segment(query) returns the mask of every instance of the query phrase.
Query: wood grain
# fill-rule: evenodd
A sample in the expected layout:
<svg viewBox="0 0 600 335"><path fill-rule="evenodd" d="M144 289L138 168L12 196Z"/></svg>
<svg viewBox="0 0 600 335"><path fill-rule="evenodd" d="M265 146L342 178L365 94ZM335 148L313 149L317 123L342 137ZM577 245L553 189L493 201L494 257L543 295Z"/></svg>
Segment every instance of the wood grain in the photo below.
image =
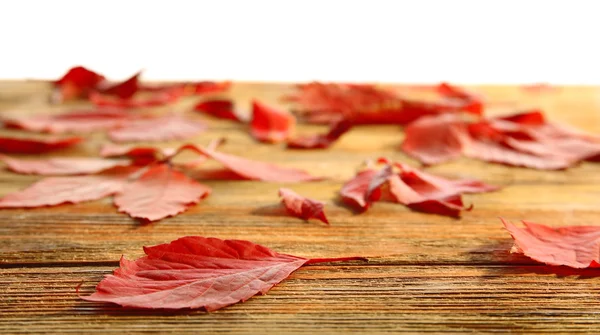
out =
<svg viewBox="0 0 600 335"><path fill-rule="evenodd" d="M125 215L117 213L110 199L48 208L0 211L0 333L46 333L50 330L60 333L161 333L291 333L490 332L596 332L599 325L600 285L599 270L574 271L538 265L525 257L508 253L513 242L498 220L499 215L515 221L522 219L553 225L600 225L600 165L587 162L567 171L547 172L508 167L464 159L427 169L432 172L454 178L470 177L506 187L497 193L465 196L476 208L459 220L414 212L395 204L377 203L369 212L358 215L338 203L337 192L345 180L351 177L364 160L383 156L413 164L417 164L397 150L404 134L399 126L367 126L354 129L327 151L287 151L280 145L257 144L249 137L243 124L212 119L189 112L196 99L186 99L174 108L206 122L211 128L190 141L202 144L222 135L228 138L223 151L303 169L329 178L320 182L284 185L302 194L325 202L331 227L287 217L278 204L278 183L210 181L214 194L184 214L144 226ZM302 268L267 294L210 314L199 311L171 313L128 311L113 306L80 301L74 289L82 281L81 294L89 294L98 281L116 267L121 254L131 259L142 255L142 246L168 242L184 235L197 235L247 239L285 253L309 257L367 256L370 262L311 266ZM473 87L489 97L491 114L526 108L542 108L553 121L567 123L591 132L600 133L600 87L566 87L552 92L532 94L515 87ZM0 114L53 113L83 105L47 106L48 84L38 82L0 82ZM236 84L230 94L243 110L254 96L273 104L290 86L274 84ZM106 137L102 132L89 135L88 141L78 147L47 156L95 156ZM0 170L0 196L25 187L41 177L18 175ZM323 127L300 125L298 132L323 131ZM23 134L13 130L0 130L5 134ZM172 146L183 142L164 142L160 146ZM157 114L169 108L156 108Z"/></svg>

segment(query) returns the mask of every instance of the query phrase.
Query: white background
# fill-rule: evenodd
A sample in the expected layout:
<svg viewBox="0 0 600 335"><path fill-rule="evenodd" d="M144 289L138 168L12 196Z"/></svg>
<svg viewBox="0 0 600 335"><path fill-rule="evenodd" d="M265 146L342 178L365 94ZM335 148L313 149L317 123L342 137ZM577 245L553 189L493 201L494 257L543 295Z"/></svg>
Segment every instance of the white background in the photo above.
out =
<svg viewBox="0 0 600 335"><path fill-rule="evenodd" d="M0 2L0 78L9 79L39 78L46 79L56 78L73 65L85 65L113 79L124 78L142 68L146 69L144 79L228 79L248 81L296 81L319 80L398 82L436 82L445 80L457 83L527 83L600 84L600 6L598 1L466 0L361 1L307 0L284 1L248 0L179 1L93 0L5 0Z"/></svg>

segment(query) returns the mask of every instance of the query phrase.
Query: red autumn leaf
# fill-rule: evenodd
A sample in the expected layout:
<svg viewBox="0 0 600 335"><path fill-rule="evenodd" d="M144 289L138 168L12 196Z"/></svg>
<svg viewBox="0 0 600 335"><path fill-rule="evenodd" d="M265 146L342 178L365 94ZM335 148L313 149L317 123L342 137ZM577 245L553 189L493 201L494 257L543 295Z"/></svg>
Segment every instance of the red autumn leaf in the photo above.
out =
<svg viewBox="0 0 600 335"><path fill-rule="evenodd" d="M498 187L485 184L475 180L460 180L454 181L425 173L400 163L392 163L383 158L378 161L386 164L384 168L378 171L371 169L362 172L344 186L340 192L344 202L360 210L366 210L371 202L380 200L401 203L415 210L430 213L458 217L461 211L471 209L464 206L460 195L464 193L479 193L495 191ZM400 171L394 171L397 167Z"/></svg>
<svg viewBox="0 0 600 335"><path fill-rule="evenodd" d="M204 124L194 120L184 118L174 114L161 117L143 120L139 120L128 123L119 128L111 130L109 134L110 139L117 142L136 141L156 141L179 140L192 137L205 130L206 126Z"/></svg>
<svg viewBox="0 0 600 335"><path fill-rule="evenodd" d="M195 181L178 171L174 170L167 164L157 164L149 167L147 171L134 181L126 185L122 191L114 197L114 203L118 207L120 212L124 212L135 218L140 218L145 220L154 221L170 216L173 216L185 211L189 206L197 203L210 194L211 190L210 188Z"/></svg>
<svg viewBox="0 0 600 335"><path fill-rule="evenodd" d="M55 90L51 98L52 102L59 102L81 98L85 98L92 90L96 88L98 84L104 81L105 77L81 66L72 68L62 77L58 80L54 82Z"/></svg>
<svg viewBox="0 0 600 335"><path fill-rule="evenodd" d="M460 116L453 114L445 114L435 117L426 117L409 124L405 129L405 139L401 147L404 152L417 159L422 163L426 165L431 165L440 163L460 157L463 153L464 147L468 141L467 137L466 124Z"/></svg>
<svg viewBox="0 0 600 335"><path fill-rule="evenodd" d="M266 294L269 290L303 265L335 261L366 260L358 257L311 259L277 253L263 246L241 240L224 240L194 236L186 236L170 243L144 248L145 256L134 261L121 259L120 266L112 275L108 275L97 285L95 293L80 298L89 301L114 303L124 307L154 309L165 309L202 308L210 312L239 302L243 302L258 294Z"/></svg>
<svg viewBox="0 0 600 335"><path fill-rule="evenodd" d="M178 101L184 94L184 87L180 86L174 86L163 90L154 92L145 98L138 98L132 97L128 99L114 98L110 96L102 94L98 92L91 92L89 98L92 103L98 106L126 108L135 108L154 107L161 106Z"/></svg>
<svg viewBox="0 0 600 335"><path fill-rule="evenodd" d="M501 218L502 222L513 238L515 242L512 252L520 253L532 259L549 265L560 266L566 266L574 268L579 268L600 267L600 227L594 226L570 226L555 228L526 221L522 221L526 228L519 228L507 221Z"/></svg>
<svg viewBox="0 0 600 335"><path fill-rule="evenodd" d="M59 205L65 203L76 203L100 199L107 196L120 192L127 180L128 176L132 174L135 170L131 168L118 167L96 175L83 176L53 177L47 178L40 181L21 191L9 194L0 199L0 208L21 208Z"/></svg>
<svg viewBox="0 0 600 335"><path fill-rule="evenodd" d="M289 136L295 125L295 120L294 116L287 112L272 107L255 100L252 103L252 119L250 124L252 136L259 141L264 142L275 143L285 141Z"/></svg>
<svg viewBox="0 0 600 335"><path fill-rule="evenodd" d="M343 202L351 207L364 212L370 205L370 203L366 201L366 196L371 182L377 173L377 171L372 169L367 169L358 173L355 177L344 184L340 191L340 195Z"/></svg>
<svg viewBox="0 0 600 335"><path fill-rule="evenodd" d="M234 110L234 102L230 100L220 99L212 100L203 101L197 104L194 108L196 111L210 115L218 118L232 120L236 121L240 121Z"/></svg>
<svg viewBox="0 0 600 335"><path fill-rule="evenodd" d="M97 130L117 127L128 122L136 117L116 109L96 109L88 110L76 111L53 115L39 115L15 118L4 118L3 121L6 127L15 128L38 132L56 133L75 132L85 133Z"/></svg>
<svg viewBox="0 0 600 335"><path fill-rule="evenodd" d="M288 140L287 145L288 148L299 149L308 149L327 148L336 141L344 134L351 129L353 125L350 121L341 119L340 121L333 123L328 133L324 134L319 134L310 136L300 137Z"/></svg>
<svg viewBox="0 0 600 335"><path fill-rule="evenodd" d="M567 168L585 160L595 160L600 158L600 139L546 121L542 113L538 111L534 111L503 117L499 117L473 122L468 122L456 117L446 115L423 119L407 127L405 140L401 149L425 164L436 164L462 155L487 161L510 165L549 170Z"/></svg>
<svg viewBox="0 0 600 335"><path fill-rule="evenodd" d="M441 83L437 88L438 93L444 97L447 98L456 100L460 106L460 108L471 113L475 115L482 115L483 111L483 98L476 94L465 90L461 88L451 85L447 83Z"/></svg>
<svg viewBox="0 0 600 335"><path fill-rule="evenodd" d="M374 177L370 184L365 197L369 202L380 200L400 203L414 210L430 213L449 216L458 217L462 210L470 210L472 207L465 207L459 193L451 189L438 187L434 184L430 184L425 181L420 179L418 175L403 172L397 173L393 170L393 165L387 165L384 169L380 170Z"/></svg>
<svg viewBox="0 0 600 335"><path fill-rule="evenodd" d="M296 111L301 114L308 123L328 123L336 121L341 118L351 120L355 125L366 124L407 124L424 116L451 113L467 112L478 115L482 113L482 102L479 97L475 95L447 84L438 85L438 92L442 95L443 99L433 102L404 98L393 92L368 85L334 84L311 83L304 85L299 85L298 90L295 94L285 97L289 101L295 102L301 107Z"/></svg>
<svg viewBox="0 0 600 335"><path fill-rule="evenodd" d="M50 178L44 179L24 190L5 196L4 207L31 207L55 205L69 202L73 203L95 199L115 194L114 203L119 209L133 217L153 221L180 213L210 194L210 188L195 181L173 168L170 161L178 151L171 149L157 149L142 147L140 148L108 148L108 154L129 155L134 161L123 159L73 158L58 158L31 160L22 160L0 155L0 159L4 161L11 170L21 173L30 173L52 175L94 173L113 168L97 175L66 178ZM209 147L214 148L223 141L212 141ZM53 188L59 193L56 199L52 198ZM98 183L98 189L93 189L94 183ZM145 165L139 173L135 173L140 167Z"/></svg>
<svg viewBox="0 0 600 335"><path fill-rule="evenodd" d="M112 95L116 96L121 99L129 99L138 91L139 87L139 78L141 74L141 71L135 74L131 77L124 81L119 83L113 84L106 83L104 86L101 82L97 90L103 94L108 95Z"/></svg>
<svg viewBox="0 0 600 335"><path fill-rule="evenodd" d="M191 150L200 154L211 158L221 163L229 170L233 172L238 176L244 179L277 182L298 182L322 180L322 178L313 176L302 170L291 168L280 167L270 163L255 161L205 148L192 145L184 145L179 150Z"/></svg>
<svg viewBox="0 0 600 335"><path fill-rule="evenodd" d="M282 199L282 202L287 211L292 215L304 220L308 220L311 218L315 218L329 225L329 223L324 212L324 206L323 202L313 200L300 195L290 189L284 188L279 188L279 195Z"/></svg>
<svg viewBox="0 0 600 335"><path fill-rule="evenodd" d="M37 154L67 148L75 145L84 140L80 137L58 138L34 139L0 137L0 152L30 154Z"/></svg>
<svg viewBox="0 0 600 335"><path fill-rule="evenodd" d="M11 171L22 174L53 175L63 175L90 174L99 172L121 166L127 166L131 164L130 160L122 159L105 159L81 157L77 158L73 157L38 159L23 159L11 157L4 155L0 155L0 159L4 162Z"/></svg>

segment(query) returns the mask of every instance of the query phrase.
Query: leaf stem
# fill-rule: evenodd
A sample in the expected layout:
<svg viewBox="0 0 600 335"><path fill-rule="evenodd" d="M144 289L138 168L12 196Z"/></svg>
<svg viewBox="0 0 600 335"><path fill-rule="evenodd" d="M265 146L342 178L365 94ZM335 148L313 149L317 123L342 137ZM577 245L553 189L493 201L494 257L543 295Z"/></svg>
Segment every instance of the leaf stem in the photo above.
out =
<svg viewBox="0 0 600 335"><path fill-rule="evenodd" d="M304 265L321 263L332 262L353 261L353 260L368 261L368 259L364 257L360 257L356 256L354 257L350 257L330 258L317 258L309 259Z"/></svg>

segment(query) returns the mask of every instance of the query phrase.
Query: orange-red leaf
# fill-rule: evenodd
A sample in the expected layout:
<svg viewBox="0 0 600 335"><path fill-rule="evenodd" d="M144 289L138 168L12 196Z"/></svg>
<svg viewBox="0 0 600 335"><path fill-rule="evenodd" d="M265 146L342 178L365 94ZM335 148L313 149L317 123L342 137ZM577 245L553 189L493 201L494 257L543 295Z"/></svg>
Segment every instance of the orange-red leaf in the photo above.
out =
<svg viewBox="0 0 600 335"><path fill-rule="evenodd" d="M252 137L262 142L275 143L285 141L289 136L295 125L295 117L289 113L264 104L256 100L252 102L252 119L250 124Z"/></svg>
<svg viewBox="0 0 600 335"><path fill-rule="evenodd" d="M98 90L100 92L103 94L116 96L121 99L128 99L132 97L139 89L139 78L141 74L141 71L135 74L131 77L119 83L113 84L108 83L104 85L99 85Z"/></svg>
<svg viewBox="0 0 600 335"><path fill-rule="evenodd" d="M328 133L324 134L319 134L310 136L298 137L288 140L287 145L288 148L299 149L322 149L327 148L336 141L344 134L351 129L353 125L350 121L343 119L339 121L332 124Z"/></svg>
<svg viewBox="0 0 600 335"><path fill-rule="evenodd" d="M0 152L28 154L36 154L48 152L66 148L73 146L84 140L80 137L58 138L32 139L4 137L0 136Z"/></svg>
<svg viewBox="0 0 600 335"><path fill-rule="evenodd" d="M380 170L369 169L361 172L352 180L345 184L340 193L344 202L351 206L363 211L369 207L371 202L378 201L389 201L403 204L412 209L429 213L458 217L462 210L469 210L473 207L465 207L462 201L461 194L466 193L479 193L495 191L498 187L490 185L474 180L458 180L454 181L425 173L401 163L392 163L383 158L378 161L386 164L384 168Z"/></svg>
<svg viewBox="0 0 600 335"><path fill-rule="evenodd" d="M310 259L277 253L263 246L241 240L224 240L194 236L186 236L170 243L144 248L145 256L134 261L121 259L120 266L112 275L108 275L97 285L95 293L82 299L89 301L114 303L125 307L155 309L203 308L210 312L239 302L243 302L258 294L265 294L274 286L285 279L293 272L305 264L325 262L355 260L365 260L359 257Z"/></svg>
<svg viewBox="0 0 600 335"><path fill-rule="evenodd" d="M161 117L142 120L133 121L124 125L118 129L114 129L109 132L109 136L112 140L117 142L136 141L156 141L179 140L192 137L205 130L206 126L202 123L198 121L184 118L174 114Z"/></svg>
<svg viewBox="0 0 600 335"><path fill-rule="evenodd" d="M431 165L445 162L460 157L463 153L464 147L469 141L465 122L460 116L453 114L447 114L436 117L426 117L418 120L408 125L405 129L405 139L401 147L404 152L417 159L422 163L426 165Z"/></svg>
<svg viewBox="0 0 600 335"><path fill-rule="evenodd" d="M55 90L51 98L52 102L59 102L87 97L88 94L100 83L106 79L101 75L82 66L77 66L72 68L58 80L54 82Z"/></svg>
<svg viewBox="0 0 600 335"><path fill-rule="evenodd" d="M219 118L237 121L241 121L238 117L235 112L234 105L233 101L224 99L217 99L213 100L202 101L194 106L194 110L203 113Z"/></svg>
<svg viewBox="0 0 600 335"><path fill-rule="evenodd" d="M425 116L441 114L466 112L481 116L483 103L480 98L476 95L453 86L443 83L438 86L437 90L443 98L438 101L427 101L412 99L400 96L394 92L371 85L308 83L310 84L298 85L298 90L292 95L285 97L290 101L295 102L299 107L296 111L302 115L307 122L314 123L331 123L342 118L352 121L354 125L369 124L407 124Z"/></svg>
<svg viewBox="0 0 600 335"><path fill-rule="evenodd" d="M53 115L39 115L15 118L6 118L2 120L7 127L22 129L32 131L53 133L76 132L86 133L97 130L117 127L128 122L136 117L116 109L96 109L92 110L86 110L76 111Z"/></svg>
<svg viewBox="0 0 600 335"><path fill-rule="evenodd" d="M501 219L505 227L509 232L513 238L515 243L512 252L524 254L534 260L550 265L561 266L568 266L574 268L600 267L600 227L596 226L568 226L555 228L523 220L524 228L519 228L504 219Z"/></svg>
<svg viewBox="0 0 600 335"><path fill-rule="evenodd" d="M51 175L65 175L90 174L100 172L114 167L127 166L131 164L130 160L122 159L106 159L82 157L60 157L44 159L24 159L11 157L4 155L0 155L0 160L4 162L10 170L17 173L26 174Z"/></svg>
<svg viewBox="0 0 600 335"><path fill-rule="evenodd" d="M123 168L119 167L100 174L87 176L51 177L38 181L27 188L21 191L9 194L0 199L0 208L53 206L68 203L76 203L100 199L107 196L120 192L127 180L128 176L132 174L135 170L131 168Z"/></svg>
<svg viewBox="0 0 600 335"><path fill-rule="evenodd" d="M185 175L173 169L168 164L158 164L149 167L147 171L134 181L125 186L122 192L115 196L114 201L120 212L124 212L133 217L151 221L159 220L169 216L173 216L185 211L188 207L199 202L203 198L209 195L211 191L209 187L201 184L189 178Z"/></svg>
<svg viewBox="0 0 600 335"><path fill-rule="evenodd" d="M504 117L499 117L473 122L468 122L457 117L445 115L423 119L407 127L405 140L401 149L425 164L436 164L463 155L491 162L540 169L554 170L567 168L585 160L597 160L600 156L600 139L568 128L547 122L540 111L533 111Z"/></svg>
<svg viewBox="0 0 600 335"><path fill-rule="evenodd" d="M304 197L287 188L279 188L279 195L282 199L282 202L287 211L292 215L304 220L308 220L311 218L315 218L329 225L329 223L324 212L324 203Z"/></svg>
<svg viewBox="0 0 600 335"><path fill-rule="evenodd" d="M349 206L360 211L365 211L370 206L370 202L365 199L371 182L378 171L371 169L367 169L358 173L355 177L344 184L340 191L340 195L343 202Z"/></svg>

